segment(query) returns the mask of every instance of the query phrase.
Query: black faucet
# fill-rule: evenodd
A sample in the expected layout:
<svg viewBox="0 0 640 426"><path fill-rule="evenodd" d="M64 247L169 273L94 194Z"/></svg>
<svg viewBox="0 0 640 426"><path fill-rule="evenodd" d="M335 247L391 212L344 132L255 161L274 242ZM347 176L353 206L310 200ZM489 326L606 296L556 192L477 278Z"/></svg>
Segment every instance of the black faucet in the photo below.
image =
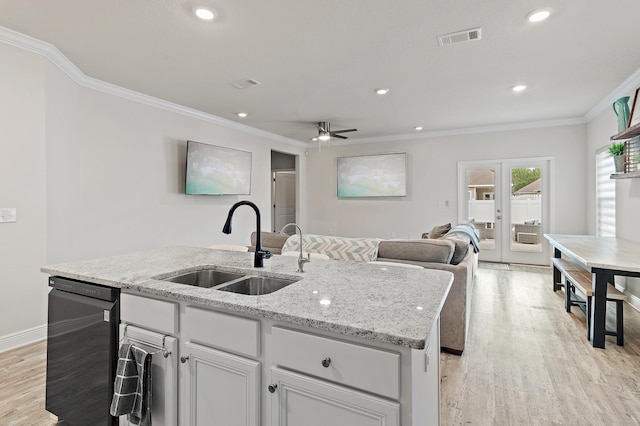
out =
<svg viewBox="0 0 640 426"><path fill-rule="evenodd" d="M254 267L264 267L263 260L271 257L271 253L268 251L262 251L261 236L260 212L257 206L253 203L249 201L239 201L233 205L229 211L227 219L223 228L222 232L226 234L231 234L231 222L234 211L241 205L247 205L253 208L256 214L256 243L254 257Z"/></svg>

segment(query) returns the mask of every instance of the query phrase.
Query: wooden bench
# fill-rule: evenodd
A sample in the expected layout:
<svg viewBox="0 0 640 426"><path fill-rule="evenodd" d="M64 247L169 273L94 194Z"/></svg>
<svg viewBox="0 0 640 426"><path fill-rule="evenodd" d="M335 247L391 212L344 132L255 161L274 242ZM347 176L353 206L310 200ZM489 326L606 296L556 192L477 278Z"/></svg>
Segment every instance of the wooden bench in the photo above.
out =
<svg viewBox="0 0 640 426"><path fill-rule="evenodd" d="M586 314L587 332L587 339L590 335L591 302L593 296L592 279L592 273L584 269L573 262L559 258L553 258L553 265L565 276L565 306L567 312L571 312L571 306L578 306ZM617 345L623 346L624 342L623 315L623 303L628 297L616 289L614 285L608 282L607 289L607 301L616 302L616 331L605 330L606 335L616 336ZM576 294L577 289L586 299L579 298Z"/></svg>

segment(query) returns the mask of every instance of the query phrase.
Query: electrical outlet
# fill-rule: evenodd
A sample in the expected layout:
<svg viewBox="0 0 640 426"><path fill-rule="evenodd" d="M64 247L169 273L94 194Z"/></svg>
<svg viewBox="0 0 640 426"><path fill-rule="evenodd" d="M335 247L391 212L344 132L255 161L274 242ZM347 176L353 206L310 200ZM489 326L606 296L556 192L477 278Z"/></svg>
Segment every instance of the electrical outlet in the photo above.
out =
<svg viewBox="0 0 640 426"><path fill-rule="evenodd" d="M0 222L16 222L16 208L0 208Z"/></svg>

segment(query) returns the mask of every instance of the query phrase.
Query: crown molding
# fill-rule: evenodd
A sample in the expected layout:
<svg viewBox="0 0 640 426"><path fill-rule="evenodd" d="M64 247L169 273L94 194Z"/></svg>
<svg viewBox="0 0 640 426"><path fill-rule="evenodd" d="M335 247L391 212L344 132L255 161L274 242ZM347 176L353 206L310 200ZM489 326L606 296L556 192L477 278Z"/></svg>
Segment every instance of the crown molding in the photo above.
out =
<svg viewBox="0 0 640 426"><path fill-rule="evenodd" d="M640 85L640 68L635 71L615 89L586 113L584 117L586 122L588 122L592 120L605 110L609 110L614 101L625 96L633 95L635 91Z"/></svg>
<svg viewBox="0 0 640 426"><path fill-rule="evenodd" d="M296 140L272 133L181 105L157 98L91 77L85 74L53 45L15 31L4 27L0 26L0 41L13 46L44 56L78 84L84 87L129 100L215 124L249 134L294 146L305 148L307 144Z"/></svg>
<svg viewBox="0 0 640 426"><path fill-rule="evenodd" d="M473 127L469 128L452 129L436 131L428 131L399 135L395 135L367 138L359 138L349 139L349 142L342 141L333 143L332 141L332 145L341 145L384 142L410 140L424 139L448 136L455 136L486 133L492 133L519 130L577 125L586 123L584 117L566 119L530 122L501 125Z"/></svg>

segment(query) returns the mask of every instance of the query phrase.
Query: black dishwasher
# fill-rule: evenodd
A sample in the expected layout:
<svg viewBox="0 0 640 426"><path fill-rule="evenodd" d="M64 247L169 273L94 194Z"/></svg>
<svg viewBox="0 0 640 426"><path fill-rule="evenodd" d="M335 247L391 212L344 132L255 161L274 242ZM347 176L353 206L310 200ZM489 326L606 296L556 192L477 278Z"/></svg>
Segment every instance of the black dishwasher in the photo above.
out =
<svg viewBox="0 0 640 426"><path fill-rule="evenodd" d="M49 277L49 286L53 287L48 296L47 360L46 381L46 410L56 415L65 424L82 426L97 425L116 425L118 419L108 414L113 391L118 343L118 327L120 320L119 297L120 289L107 287L60 277Z"/></svg>

